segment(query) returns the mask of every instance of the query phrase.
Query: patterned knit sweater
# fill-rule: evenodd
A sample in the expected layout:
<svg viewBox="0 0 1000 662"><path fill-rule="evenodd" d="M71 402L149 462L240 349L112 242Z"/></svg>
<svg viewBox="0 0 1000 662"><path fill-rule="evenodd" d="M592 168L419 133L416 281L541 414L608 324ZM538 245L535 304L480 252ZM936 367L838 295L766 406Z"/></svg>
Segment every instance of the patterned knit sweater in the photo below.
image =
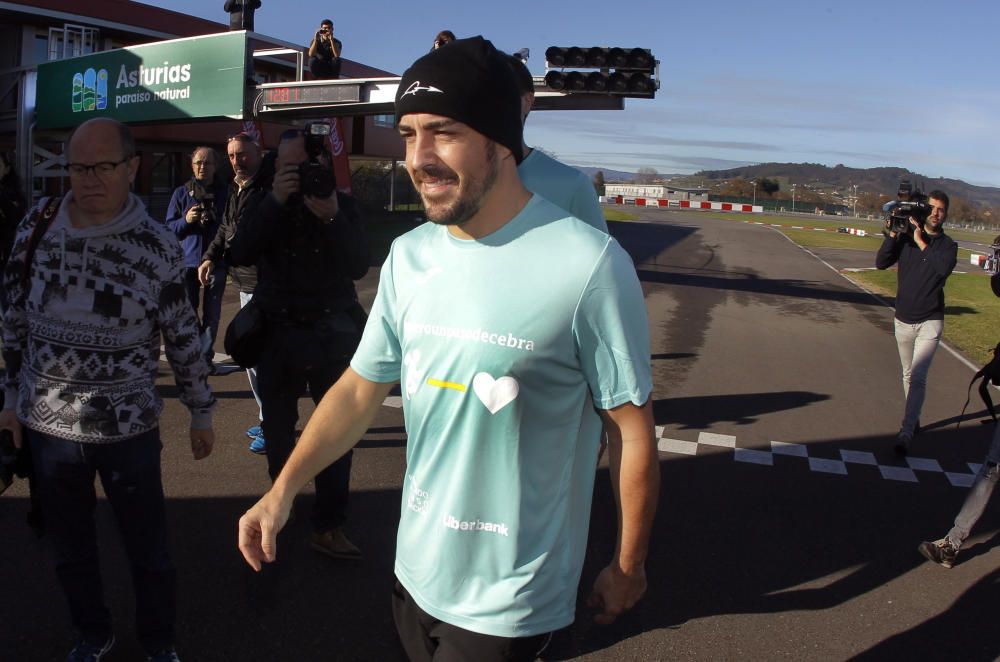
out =
<svg viewBox="0 0 1000 662"><path fill-rule="evenodd" d="M28 222L21 222L4 279L3 354L7 369L5 384L5 408L17 408L18 419L30 429L76 442L109 443L133 437L156 427L164 404L155 387L159 364L161 335L180 393L180 399L192 412L192 428L209 428L215 402L207 382L208 368L200 349L198 322L186 296L182 275L182 255L177 240L163 225L151 219L141 201L132 194L121 213L106 224L85 228L73 228L67 212L73 193L69 193L39 244L30 267L28 293L23 292L22 280L26 249L32 228Z"/></svg>

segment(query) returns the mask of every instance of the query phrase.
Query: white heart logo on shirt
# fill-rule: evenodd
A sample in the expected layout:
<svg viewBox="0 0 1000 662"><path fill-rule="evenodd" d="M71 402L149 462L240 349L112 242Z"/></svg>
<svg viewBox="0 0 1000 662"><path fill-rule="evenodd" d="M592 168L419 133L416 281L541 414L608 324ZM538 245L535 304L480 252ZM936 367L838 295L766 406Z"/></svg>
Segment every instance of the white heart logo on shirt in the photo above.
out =
<svg viewBox="0 0 1000 662"><path fill-rule="evenodd" d="M495 380L489 373L482 372L475 375L473 382L473 389L476 395L489 411L494 414L511 402L517 397L519 389L518 383L513 377L505 376Z"/></svg>

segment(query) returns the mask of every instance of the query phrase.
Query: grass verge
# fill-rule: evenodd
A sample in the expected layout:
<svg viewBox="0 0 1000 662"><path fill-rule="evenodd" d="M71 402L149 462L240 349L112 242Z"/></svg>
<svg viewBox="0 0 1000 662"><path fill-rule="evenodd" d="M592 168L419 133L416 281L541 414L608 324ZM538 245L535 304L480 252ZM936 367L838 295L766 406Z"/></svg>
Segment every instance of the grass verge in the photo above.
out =
<svg viewBox="0 0 1000 662"><path fill-rule="evenodd" d="M994 296L990 288L988 274L952 274L945 285L945 315L944 340L979 366L991 359L991 350L1000 339L1000 299ZM874 271L852 272L845 275L872 291L891 299L896 294L896 270Z"/></svg>
<svg viewBox="0 0 1000 662"><path fill-rule="evenodd" d="M633 221L637 219L636 215L621 210L604 207L603 209L606 221Z"/></svg>

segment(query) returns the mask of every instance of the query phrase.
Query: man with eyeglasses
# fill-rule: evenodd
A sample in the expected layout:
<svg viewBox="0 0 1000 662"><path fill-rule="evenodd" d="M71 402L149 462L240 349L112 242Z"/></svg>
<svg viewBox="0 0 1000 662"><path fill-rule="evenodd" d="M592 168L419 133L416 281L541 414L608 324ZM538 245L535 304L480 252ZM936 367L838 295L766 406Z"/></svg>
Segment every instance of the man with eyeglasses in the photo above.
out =
<svg viewBox="0 0 1000 662"><path fill-rule="evenodd" d="M198 269L198 276L202 286L207 286L216 264L223 261L229 240L235 233L237 226L247 210L254 207L270 189L274 171L272 155L264 155L258 143L249 134L241 132L229 137L227 141L227 156L234 172L234 180L224 210L222 223L202 257L202 262ZM261 425L263 417L256 367L247 370L251 390L258 405L258 423L248 428L245 433L250 440L249 450L257 454L265 454L266 444ZM238 266L228 263L229 274L238 289L241 308L247 305L253 297L257 282L257 269L253 266Z"/></svg>
<svg viewBox="0 0 1000 662"><path fill-rule="evenodd" d="M174 647L175 571L170 557L160 465L161 439L158 425L163 402L156 388L161 339L180 390L180 401L191 410L190 443L195 460L208 456L213 448L212 412L215 402L207 382L207 370L198 343L198 322L185 293L182 256L176 238L160 223L152 219L130 188L140 163L129 128L113 120L101 117L82 124L70 138L66 153L71 189L52 214L53 205L45 201L19 229L4 279L3 356L7 367L5 408L0 415L0 430L9 431L18 447L29 442L45 524L55 551L56 569L79 639L68 660L99 660L114 644L111 616L102 594L94 515L96 500L94 481L97 474L112 507L131 566L136 600L137 637L152 660L178 660Z"/></svg>
<svg viewBox="0 0 1000 662"><path fill-rule="evenodd" d="M315 79L335 79L340 78L342 42L333 36L333 22L329 19L324 18L310 45L308 53L310 60L310 71Z"/></svg>
<svg viewBox="0 0 1000 662"><path fill-rule="evenodd" d="M191 158L192 178L175 190L167 207L166 224L179 240L184 256L184 278L188 296L194 311L198 312L201 299L201 316L202 342L206 344L206 359L210 367L210 374L218 374L214 361L214 344L217 336L221 315L222 298L226 282L226 266L223 260L216 262L208 276L202 297L198 270L205 250L217 233L223 217L227 198L227 186L215 180L216 168L216 151L207 145L195 148Z"/></svg>

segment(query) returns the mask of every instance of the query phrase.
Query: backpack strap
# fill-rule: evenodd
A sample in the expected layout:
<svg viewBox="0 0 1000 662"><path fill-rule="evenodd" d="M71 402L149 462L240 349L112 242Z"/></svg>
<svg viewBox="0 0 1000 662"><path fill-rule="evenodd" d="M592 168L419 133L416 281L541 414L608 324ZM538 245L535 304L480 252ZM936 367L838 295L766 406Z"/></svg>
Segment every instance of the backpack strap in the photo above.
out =
<svg viewBox="0 0 1000 662"><path fill-rule="evenodd" d="M32 226L32 231L27 244L24 263L21 278L22 291L26 297L30 283L30 271L34 255L42 238L51 225L61 205L62 200L61 196L54 196L39 204L28 221Z"/></svg>

